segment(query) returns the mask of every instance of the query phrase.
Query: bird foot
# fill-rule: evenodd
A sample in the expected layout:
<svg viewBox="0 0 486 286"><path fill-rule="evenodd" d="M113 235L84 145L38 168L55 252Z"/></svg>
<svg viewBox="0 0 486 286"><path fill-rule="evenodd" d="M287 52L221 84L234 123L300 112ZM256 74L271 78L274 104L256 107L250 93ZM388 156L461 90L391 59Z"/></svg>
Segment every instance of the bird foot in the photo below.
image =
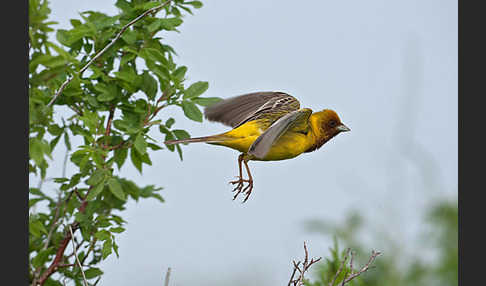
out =
<svg viewBox="0 0 486 286"><path fill-rule="evenodd" d="M249 180L238 177L238 180L228 182L233 185L237 184L237 186L231 191L233 192L237 191L233 198L234 201L240 193L246 194L246 195L242 203L246 202L248 199L252 191L253 187L253 180ZM245 187L244 188L244 184L245 182L249 184Z"/></svg>

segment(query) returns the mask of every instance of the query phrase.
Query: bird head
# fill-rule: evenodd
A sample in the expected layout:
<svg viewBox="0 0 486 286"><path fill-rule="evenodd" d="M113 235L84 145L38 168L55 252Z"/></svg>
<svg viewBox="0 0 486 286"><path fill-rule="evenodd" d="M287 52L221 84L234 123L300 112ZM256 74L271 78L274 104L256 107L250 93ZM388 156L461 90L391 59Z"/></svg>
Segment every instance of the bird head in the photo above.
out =
<svg viewBox="0 0 486 286"><path fill-rule="evenodd" d="M316 134L322 142L321 146L326 142L338 134L342 132L350 131L350 128L343 124L335 111L329 109L325 109L318 112L313 113L311 117L311 123L313 127L317 134Z"/></svg>

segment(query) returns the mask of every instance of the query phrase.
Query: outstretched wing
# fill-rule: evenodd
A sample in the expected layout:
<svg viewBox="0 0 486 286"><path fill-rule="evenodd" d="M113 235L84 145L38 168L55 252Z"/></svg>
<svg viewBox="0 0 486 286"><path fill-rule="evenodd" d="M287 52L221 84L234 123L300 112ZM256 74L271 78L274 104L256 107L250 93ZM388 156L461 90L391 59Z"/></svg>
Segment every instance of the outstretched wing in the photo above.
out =
<svg viewBox="0 0 486 286"><path fill-rule="evenodd" d="M209 120L219 122L232 127L235 128L249 121L262 118L267 118L270 120L269 125L282 116L288 113L299 109L300 105L299 101L290 95L283 92L256 92L233 97L219 102L204 109L204 116Z"/></svg>
<svg viewBox="0 0 486 286"><path fill-rule="evenodd" d="M290 130L299 131L307 131L309 127L308 120L312 113L312 109L304 108L287 114L279 119L274 123L263 133L256 139L250 147L248 153L260 159L264 158L274 143L286 132Z"/></svg>

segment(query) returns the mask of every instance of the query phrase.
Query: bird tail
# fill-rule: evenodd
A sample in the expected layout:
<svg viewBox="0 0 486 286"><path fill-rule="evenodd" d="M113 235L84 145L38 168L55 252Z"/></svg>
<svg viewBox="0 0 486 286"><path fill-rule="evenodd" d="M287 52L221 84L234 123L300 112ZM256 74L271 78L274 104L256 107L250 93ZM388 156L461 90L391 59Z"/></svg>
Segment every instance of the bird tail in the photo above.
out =
<svg viewBox="0 0 486 286"><path fill-rule="evenodd" d="M164 144L171 145L173 144L186 143L204 142L209 143L214 143L222 141L222 138L219 136L218 135L214 136L198 137L185 139L177 140L169 140L164 142Z"/></svg>

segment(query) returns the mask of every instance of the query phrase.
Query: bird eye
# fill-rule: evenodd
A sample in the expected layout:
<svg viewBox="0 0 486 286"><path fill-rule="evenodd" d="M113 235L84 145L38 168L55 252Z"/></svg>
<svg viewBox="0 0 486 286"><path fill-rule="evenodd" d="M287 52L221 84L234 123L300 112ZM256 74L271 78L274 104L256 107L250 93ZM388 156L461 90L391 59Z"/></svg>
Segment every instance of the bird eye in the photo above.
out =
<svg viewBox="0 0 486 286"><path fill-rule="evenodd" d="M331 120L331 122L330 120L328 124L329 126L329 127L333 128L337 125L337 121L333 120Z"/></svg>

